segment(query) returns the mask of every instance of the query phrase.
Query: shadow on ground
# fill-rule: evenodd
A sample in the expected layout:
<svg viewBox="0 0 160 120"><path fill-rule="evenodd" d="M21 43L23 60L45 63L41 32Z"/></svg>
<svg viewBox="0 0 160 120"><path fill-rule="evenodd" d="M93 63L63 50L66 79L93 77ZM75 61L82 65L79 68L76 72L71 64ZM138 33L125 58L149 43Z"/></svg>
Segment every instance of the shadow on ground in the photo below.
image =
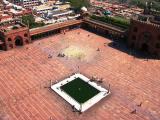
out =
<svg viewBox="0 0 160 120"><path fill-rule="evenodd" d="M160 60L160 58L158 56L152 55L146 52L143 52L139 50L134 50L136 49L130 48L128 47L126 42L119 41L115 40L116 41L112 41L112 42L108 44L108 46L123 52L128 54L129 55L133 56L133 57L147 60L149 59L153 59Z"/></svg>
<svg viewBox="0 0 160 120"><path fill-rule="evenodd" d="M89 29L83 28L84 29L95 34L99 35L108 39L111 40L111 43L108 44L108 46L123 52L128 54L129 55L133 56L133 57L147 60L150 59L160 60L160 57L156 56L157 55L152 55L146 52L141 52L143 51L132 49L134 48L129 48L127 45L126 40L125 38L119 39L121 38L115 39L117 38L113 38L113 36L109 34L108 35L104 35L104 33L99 32L93 29Z"/></svg>

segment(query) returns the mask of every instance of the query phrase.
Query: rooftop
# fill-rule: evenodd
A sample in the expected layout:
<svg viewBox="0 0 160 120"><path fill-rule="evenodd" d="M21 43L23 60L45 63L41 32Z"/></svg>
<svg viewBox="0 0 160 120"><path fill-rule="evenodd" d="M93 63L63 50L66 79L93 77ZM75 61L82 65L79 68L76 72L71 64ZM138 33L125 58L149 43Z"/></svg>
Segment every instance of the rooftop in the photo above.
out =
<svg viewBox="0 0 160 120"><path fill-rule="evenodd" d="M56 24L52 24L48 25L45 26L40 28L36 28L30 29L30 33L31 35L35 35L39 33L47 32L53 30L58 29L62 27L65 27L71 25L77 24L83 22L80 20L70 20L68 21Z"/></svg>
<svg viewBox="0 0 160 120"><path fill-rule="evenodd" d="M121 33L125 33L126 31L127 30L121 27L116 26L111 24L106 23L99 20L91 19L86 18L86 19L83 20L86 22L94 23L94 24L102 26L110 29Z"/></svg>
<svg viewBox="0 0 160 120"><path fill-rule="evenodd" d="M5 33L18 32L22 30L22 28L26 29L26 26L20 23L16 23L12 24L9 24L5 26L1 26L0 28L0 32L1 31Z"/></svg>
<svg viewBox="0 0 160 120"><path fill-rule="evenodd" d="M43 10L51 9L55 6L51 5L44 4L37 6L35 6L33 7L33 11L34 9L38 11Z"/></svg>
<svg viewBox="0 0 160 120"><path fill-rule="evenodd" d="M160 25L160 15L158 16L159 15L156 16L148 14L149 15L143 14L135 15L137 14L133 15L132 14L132 19L140 21L145 22L149 24L154 24L158 26Z"/></svg>
<svg viewBox="0 0 160 120"><path fill-rule="evenodd" d="M0 117L11 120L87 120L139 120L160 120L160 74L160 61L150 59L147 61L143 59L136 58L124 52L122 52L107 45L113 41L81 29L80 29L70 31L65 34L61 34L35 41L31 44L19 48L4 52L0 52ZM101 85L106 89L110 83L111 89L111 95L107 97L85 112L81 114L72 111L72 107L62 98L50 89L50 82L54 83L63 79L71 75L72 73L78 71L87 77L96 76L104 79ZM69 57L57 57L57 54L72 45L81 48L85 51L85 59L80 59ZM101 51L96 51L98 47ZM107 46L103 46L105 42ZM48 57L50 54L52 57Z"/></svg>

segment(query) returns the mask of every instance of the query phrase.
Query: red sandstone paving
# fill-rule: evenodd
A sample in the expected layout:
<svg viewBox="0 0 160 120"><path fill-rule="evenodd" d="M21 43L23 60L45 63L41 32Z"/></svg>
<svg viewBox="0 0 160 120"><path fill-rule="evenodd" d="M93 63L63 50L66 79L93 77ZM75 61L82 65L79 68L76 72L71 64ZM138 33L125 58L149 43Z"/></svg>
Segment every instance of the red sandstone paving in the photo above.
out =
<svg viewBox="0 0 160 120"><path fill-rule="evenodd" d="M89 32L82 29L70 31L65 34L61 34L35 41L31 44L8 51L0 53L0 116L7 120L79 120L153 120L160 120L160 61L149 59L147 62L143 59L136 58L118 50L104 45L104 43L110 43L111 41L107 39ZM72 112L71 106L49 88L51 79L54 84L55 81L59 81L77 71L79 71L83 74L89 76L97 76L104 79L102 85L107 88L110 83L111 87L111 95L107 97L91 108L87 111L80 115L78 113ZM71 45L89 47L96 50L91 55L89 61L75 59L66 57L62 58L57 57L58 53ZM136 114L130 114L135 109L137 110ZM48 58L49 54L53 56L52 58ZM142 102L141 107L136 106ZM96 51L98 47L101 51ZM79 70L77 66L80 66Z"/></svg>

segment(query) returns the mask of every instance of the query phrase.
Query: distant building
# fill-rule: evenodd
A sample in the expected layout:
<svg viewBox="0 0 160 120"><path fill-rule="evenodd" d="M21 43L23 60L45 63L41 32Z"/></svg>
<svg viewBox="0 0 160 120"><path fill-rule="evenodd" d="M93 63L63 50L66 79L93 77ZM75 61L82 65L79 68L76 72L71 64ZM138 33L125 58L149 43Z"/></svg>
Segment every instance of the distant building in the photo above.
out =
<svg viewBox="0 0 160 120"><path fill-rule="evenodd" d="M15 4L20 5L25 8L33 8L31 7L36 6L40 4L40 0L13 0L12 2Z"/></svg>
<svg viewBox="0 0 160 120"><path fill-rule="evenodd" d="M3 3L0 2L0 11L4 9Z"/></svg>
<svg viewBox="0 0 160 120"><path fill-rule="evenodd" d="M13 19L12 15L2 13L1 15L0 13L0 22L4 22L9 21Z"/></svg>
<svg viewBox="0 0 160 120"><path fill-rule="evenodd" d="M71 10L65 10L63 11L52 11L46 14L46 17L51 18L56 17L60 17L67 16L73 13L75 13Z"/></svg>
<svg viewBox="0 0 160 120"><path fill-rule="evenodd" d="M58 7L52 5L42 4L43 5L35 6L34 5L33 10L34 14L38 14L47 13L49 11L54 10L58 10Z"/></svg>
<svg viewBox="0 0 160 120"><path fill-rule="evenodd" d="M13 18L17 17L15 18L20 17L27 14L32 14L32 11L24 8L20 5L14 4L11 0L10 2L5 0L3 0L3 4L4 10L3 11L5 14L1 16L5 16L3 18L5 17L8 18L7 15L8 13L8 16L12 16Z"/></svg>

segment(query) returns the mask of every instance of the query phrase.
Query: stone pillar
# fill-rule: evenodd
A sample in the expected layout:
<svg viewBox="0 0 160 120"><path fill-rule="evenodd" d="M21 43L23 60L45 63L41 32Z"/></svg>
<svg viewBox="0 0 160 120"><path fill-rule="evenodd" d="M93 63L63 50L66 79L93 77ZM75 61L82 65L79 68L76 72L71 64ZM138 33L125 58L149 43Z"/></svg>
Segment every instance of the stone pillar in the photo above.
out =
<svg viewBox="0 0 160 120"><path fill-rule="evenodd" d="M28 42L31 43L32 42L30 32L28 28Z"/></svg>

